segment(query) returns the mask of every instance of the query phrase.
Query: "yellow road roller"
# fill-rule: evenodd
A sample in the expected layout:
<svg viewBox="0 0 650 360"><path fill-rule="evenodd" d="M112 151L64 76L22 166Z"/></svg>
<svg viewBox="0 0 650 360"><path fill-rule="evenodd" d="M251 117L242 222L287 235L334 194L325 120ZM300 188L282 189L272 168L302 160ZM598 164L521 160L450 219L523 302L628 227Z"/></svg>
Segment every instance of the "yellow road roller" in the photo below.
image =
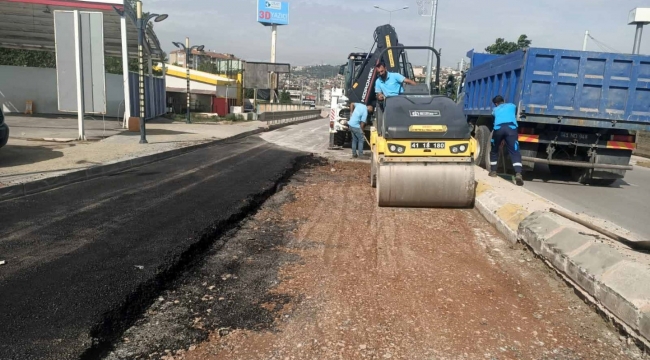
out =
<svg viewBox="0 0 650 360"><path fill-rule="evenodd" d="M388 97L377 105L375 122L371 128L370 143L371 149L371 162L370 183L376 190L377 203L381 207L411 207L466 208L473 207L475 196L475 181L474 164L477 145L475 140L471 137L469 128L461 107L449 97L440 95L432 95L426 84L412 86L405 84L400 95ZM438 65L435 69L440 69L440 55L434 48L417 46L411 47L400 46L392 48L415 49L426 49L434 52ZM436 70L436 84L439 84L439 70Z"/></svg>

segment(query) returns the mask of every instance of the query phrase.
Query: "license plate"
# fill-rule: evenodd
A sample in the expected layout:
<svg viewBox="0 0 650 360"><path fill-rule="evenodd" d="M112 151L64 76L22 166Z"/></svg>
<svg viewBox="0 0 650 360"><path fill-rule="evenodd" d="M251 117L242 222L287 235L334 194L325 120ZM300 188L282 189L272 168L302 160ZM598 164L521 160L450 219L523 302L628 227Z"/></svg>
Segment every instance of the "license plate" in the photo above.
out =
<svg viewBox="0 0 650 360"><path fill-rule="evenodd" d="M589 134L577 133L560 132L559 137L560 139L572 141L576 140L579 141L586 141L590 140L590 138Z"/></svg>
<svg viewBox="0 0 650 360"><path fill-rule="evenodd" d="M411 142L411 149L445 149L445 146L446 148L445 142Z"/></svg>

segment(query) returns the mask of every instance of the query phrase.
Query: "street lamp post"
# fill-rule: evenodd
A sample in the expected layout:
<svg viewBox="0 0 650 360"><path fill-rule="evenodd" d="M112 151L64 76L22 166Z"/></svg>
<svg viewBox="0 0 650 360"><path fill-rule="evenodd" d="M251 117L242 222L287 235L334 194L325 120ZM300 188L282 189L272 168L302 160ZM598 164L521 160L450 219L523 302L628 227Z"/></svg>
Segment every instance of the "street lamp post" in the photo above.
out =
<svg viewBox="0 0 650 360"><path fill-rule="evenodd" d="M142 6L142 2L138 0L136 3L136 25L138 32L138 69L139 103L139 121L141 138L139 144L147 144L146 136L145 117L145 96L144 73L144 58L143 54L144 40L144 32L149 21L153 18L155 22L160 22L166 19L169 15L165 14L150 14L145 17L143 15Z"/></svg>
<svg viewBox="0 0 650 360"><path fill-rule="evenodd" d="M430 29L430 33L429 46L433 48L435 43L436 28L438 7L438 0L432 0L433 3L432 14ZM433 73L433 62L434 54L431 52L428 53L427 68L427 84L431 92L431 84Z"/></svg>
<svg viewBox="0 0 650 360"><path fill-rule="evenodd" d="M186 122L187 124L191 123L190 110L191 95L190 90L190 75L189 60L191 52L196 49L197 51L202 52L204 48L204 45L197 45L190 47L189 42L189 38L186 37L185 44L178 42L172 42L175 46L185 51L186 78L187 82L186 88L187 94L187 102L186 107L187 105Z"/></svg>
<svg viewBox="0 0 650 360"><path fill-rule="evenodd" d="M385 11L389 13L389 24L391 23L392 19L392 13L398 11L405 10L409 8L408 6L401 8L393 10L388 10L380 7L376 5L375 4L374 8Z"/></svg>

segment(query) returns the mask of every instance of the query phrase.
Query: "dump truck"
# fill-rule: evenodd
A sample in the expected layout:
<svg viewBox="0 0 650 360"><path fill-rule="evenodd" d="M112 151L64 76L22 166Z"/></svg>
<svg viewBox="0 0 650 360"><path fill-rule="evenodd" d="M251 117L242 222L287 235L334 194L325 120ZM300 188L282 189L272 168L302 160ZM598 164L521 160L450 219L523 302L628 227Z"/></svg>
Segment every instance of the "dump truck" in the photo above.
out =
<svg viewBox="0 0 650 360"><path fill-rule="evenodd" d="M478 143L478 166L489 168L490 143L494 120L492 99L499 94L508 102L516 105L520 148L524 172L529 178L536 164L546 164L552 174L562 175L583 184L607 187L625 176L626 171L631 170L630 159L635 146L636 130L650 130L650 56L531 47L505 55L482 54L471 51L466 54L472 62L466 74L461 103L467 120Z"/></svg>

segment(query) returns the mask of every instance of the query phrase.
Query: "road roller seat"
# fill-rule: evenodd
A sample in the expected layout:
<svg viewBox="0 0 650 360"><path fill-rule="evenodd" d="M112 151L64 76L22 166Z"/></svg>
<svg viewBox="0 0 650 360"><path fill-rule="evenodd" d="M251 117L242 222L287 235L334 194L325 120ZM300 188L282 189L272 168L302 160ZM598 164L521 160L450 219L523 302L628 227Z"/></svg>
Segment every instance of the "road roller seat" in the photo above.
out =
<svg viewBox="0 0 650 360"><path fill-rule="evenodd" d="M425 84L419 84L413 85L407 84L403 84L403 91L401 95L428 95L430 94L428 86Z"/></svg>
<svg viewBox="0 0 650 360"><path fill-rule="evenodd" d="M471 135L465 116L461 108L450 98L440 95L414 95L403 94L386 98L384 109L377 113L378 117L377 128L380 135L387 139L429 139L433 138L448 139L470 139ZM445 132L411 132L409 129L411 125L443 125L447 128Z"/></svg>

